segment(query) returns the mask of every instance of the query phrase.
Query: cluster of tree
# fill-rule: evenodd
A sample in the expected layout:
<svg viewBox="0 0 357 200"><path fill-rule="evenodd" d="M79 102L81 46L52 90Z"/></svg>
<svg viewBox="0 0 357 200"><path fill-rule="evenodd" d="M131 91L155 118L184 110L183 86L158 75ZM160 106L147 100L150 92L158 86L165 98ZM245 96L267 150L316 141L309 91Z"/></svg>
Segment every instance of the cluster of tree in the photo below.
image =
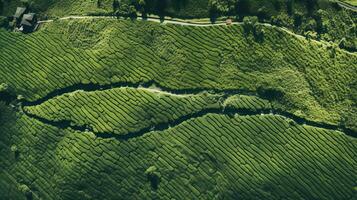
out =
<svg viewBox="0 0 357 200"><path fill-rule="evenodd" d="M216 13L224 15L230 15L234 14L234 13L237 8L239 0L209 0L209 7L211 11L212 15L214 13Z"/></svg>
<svg viewBox="0 0 357 200"><path fill-rule="evenodd" d="M8 103L16 99L15 92L8 86L9 85L5 83L1 83L0 86L0 101L6 102Z"/></svg>
<svg viewBox="0 0 357 200"><path fill-rule="evenodd" d="M328 13L324 10L320 9L320 5L329 6L332 8L338 8L337 4L322 0L275 0L267 1L245 0L209 0L210 17L213 22L218 16L228 16L233 17L240 21L241 21L247 16L256 16L260 22L265 22L273 24L277 26L286 27L291 29L310 38L318 39L323 34L328 36L329 21L325 19L328 17ZM342 42L340 46L346 46L345 43L349 42Z"/></svg>
<svg viewBox="0 0 357 200"><path fill-rule="evenodd" d="M148 5L145 0L133 0L129 1L121 0L123 1L118 0L114 0L112 6L113 4L113 9L114 13L116 16L131 17L136 17L138 12L142 13L142 15L146 15L148 9ZM163 1L164 4L167 1Z"/></svg>
<svg viewBox="0 0 357 200"><path fill-rule="evenodd" d="M262 42L264 38L265 31L262 26L258 25L258 17L254 16L247 16L243 18L243 25L246 36L247 35L250 33L252 33L257 42Z"/></svg>
<svg viewBox="0 0 357 200"><path fill-rule="evenodd" d="M294 4L302 4L306 8L306 12L311 15L315 12L318 5L318 0L275 0L267 1L245 0L209 0L209 9L211 10L211 14L213 14L221 16L225 16L229 15L238 16L242 19L245 16L249 15L253 15L257 16L262 19L271 17L277 12L284 10L290 15L292 15L294 8Z"/></svg>
<svg viewBox="0 0 357 200"><path fill-rule="evenodd" d="M119 17L119 16L128 17L136 17L138 7L134 4L138 1L133 1L129 3L122 3L118 0L114 0L113 3L113 10L115 15ZM144 2L146 1L142 0L140 1Z"/></svg>
<svg viewBox="0 0 357 200"><path fill-rule="evenodd" d="M118 16L131 17L135 17L138 12L145 16L148 14L153 14L158 15L161 17L163 17L168 14L167 11L168 9L179 10L184 7L187 3L188 0L113 0L113 8L114 14ZM100 0L98 0L98 5L100 5Z"/></svg>

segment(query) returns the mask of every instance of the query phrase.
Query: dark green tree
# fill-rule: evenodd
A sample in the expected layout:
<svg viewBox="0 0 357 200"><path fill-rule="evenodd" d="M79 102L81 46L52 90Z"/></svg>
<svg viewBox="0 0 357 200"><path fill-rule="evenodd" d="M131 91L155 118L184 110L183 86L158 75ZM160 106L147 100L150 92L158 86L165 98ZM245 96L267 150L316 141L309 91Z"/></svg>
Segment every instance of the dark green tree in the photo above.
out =
<svg viewBox="0 0 357 200"><path fill-rule="evenodd" d="M114 12L118 10L120 8L120 4L118 0L114 0L112 5Z"/></svg>
<svg viewBox="0 0 357 200"><path fill-rule="evenodd" d="M303 14L300 12L296 11L294 14L293 19L294 17L294 25L296 28L300 26L302 24L303 18Z"/></svg>
<svg viewBox="0 0 357 200"><path fill-rule="evenodd" d="M293 13L293 8L294 0L287 0L286 3L287 7L287 11L288 15L292 15Z"/></svg>

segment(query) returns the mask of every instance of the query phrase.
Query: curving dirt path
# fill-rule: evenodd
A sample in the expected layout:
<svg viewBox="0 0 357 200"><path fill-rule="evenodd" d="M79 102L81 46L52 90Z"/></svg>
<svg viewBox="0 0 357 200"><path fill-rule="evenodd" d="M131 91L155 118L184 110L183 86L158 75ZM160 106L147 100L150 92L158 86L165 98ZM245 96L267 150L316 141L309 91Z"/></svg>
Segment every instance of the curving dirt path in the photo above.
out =
<svg viewBox="0 0 357 200"><path fill-rule="evenodd" d="M347 3L341 1L337 1L338 4L342 7L346 9L353 10L353 11L357 11L357 7Z"/></svg>

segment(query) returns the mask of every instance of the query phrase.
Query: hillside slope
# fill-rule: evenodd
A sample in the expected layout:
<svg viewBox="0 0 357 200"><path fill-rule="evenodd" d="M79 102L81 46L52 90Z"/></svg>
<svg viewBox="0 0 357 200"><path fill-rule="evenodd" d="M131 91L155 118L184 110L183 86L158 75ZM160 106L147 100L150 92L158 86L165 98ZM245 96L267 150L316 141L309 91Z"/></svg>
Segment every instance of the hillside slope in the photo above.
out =
<svg viewBox="0 0 357 200"><path fill-rule="evenodd" d="M18 185L24 185L30 188L34 199L166 199L174 198L205 199L282 199L356 199L356 139L349 138L340 132L294 124L279 116L238 116L230 116L215 114L210 114L188 121L166 130L150 132L142 136L126 140L119 140L112 138L102 138L89 132L79 132L68 129L60 129L40 122L21 114L1 124L3 132L0 136L2 169L0 175L5 179L14 179ZM0 182L0 197L4 199L16 199L17 192L2 190L15 183Z"/></svg>
<svg viewBox="0 0 357 200"><path fill-rule="evenodd" d="M30 35L15 34L0 30L1 55L0 82L7 83L18 95L22 95L31 102L45 97L53 91L64 89L73 85L93 83L99 85L126 83L136 84L153 82L162 87L174 90L213 90L219 92L239 91L247 93L254 93L271 100L279 108L308 119L334 124L339 124L355 119L355 113L351 113L354 103L355 74L357 67L356 55L333 47L329 44L308 40L275 27L260 25L256 29L265 29L262 38L244 30L243 26L191 27L172 25L160 26L158 23L109 19L97 19L77 20L63 20L46 25L39 31Z"/></svg>
<svg viewBox="0 0 357 200"><path fill-rule="evenodd" d="M132 19L87 16L80 18L64 18L42 23L37 31L27 34L0 29L0 199L50 200L105 199L244 199L293 200L297 199L356 200L357 194L357 53L321 38L324 34L302 36L302 32L287 25L278 26L270 21L245 18L244 22L231 25L220 24L200 26L186 22ZM112 1L101 0L98 11L97 1L52 1L36 0L40 15L66 16L74 12L79 15L112 12ZM348 37L354 41L357 37L345 30L356 21L355 12L338 8L334 14L329 2L323 15L331 19L328 33L335 34L336 38ZM184 12L196 13L174 4L183 10L173 9L169 12L188 16ZM273 1L254 1L256 6L269 6ZM14 0L4 5L14 8L19 2ZM193 9L197 5L188 0L187 4ZM205 0L194 1L202 7ZM305 19L315 18L303 12ZM250 11L256 12L254 5Z"/></svg>

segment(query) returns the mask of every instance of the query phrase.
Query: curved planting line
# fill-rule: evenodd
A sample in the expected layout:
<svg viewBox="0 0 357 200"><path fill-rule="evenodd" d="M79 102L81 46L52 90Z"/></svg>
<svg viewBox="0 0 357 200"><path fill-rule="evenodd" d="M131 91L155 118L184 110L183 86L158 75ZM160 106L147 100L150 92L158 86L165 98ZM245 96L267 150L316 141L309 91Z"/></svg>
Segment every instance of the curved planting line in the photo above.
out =
<svg viewBox="0 0 357 200"><path fill-rule="evenodd" d="M172 89L161 86L156 81L149 81L147 82L131 83L121 82L105 85L96 84L92 83L88 84L78 84L68 87L56 90L44 97L35 101L31 102L25 100L21 100L21 109L27 115L44 123L52 125L62 129L69 128L80 131L92 131L88 125L84 126L76 126L74 122L64 120L57 122L49 120L27 112L22 109L22 107L38 105L51 99L57 96L78 91L101 91L120 87L141 88L174 95L196 95L204 92L208 92L212 94L222 94L223 101L224 100L233 95L245 95L258 97L257 92L239 89L227 89L223 90L215 89ZM357 138L357 132L342 126L308 120L285 111L279 110L260 110L254 111L246 109L223 109L220 108L216 109L205 109L195 113L180 117L172 122L157 124L141 130L124 135L119 135L111 133L95 133L98 137L109 138L116 138L120 140L125 140L141 136L148 132L155 131L162 131L171 127L177 126L185 121L195 118L201 117L208 114L227 114L225 115L239 114L245 116L249 115L270 114L281 116L285 118L293 120L296 123L302 125L307 125L324 129L344 132L347 135ZM159 89L150 89L150 85Z"/></svg>
<svg viewBox="0 0 357 200"><path fill-rule="evenodd" d="M349 9L354 11L357 12L357 7L352 5L348 3L337 0L337 3L342 7L346 9Z"/></svg>
<svg viewBox="0 0 357 200"><path fill-rule="evenodd" d="M292 121L292 125L296 124L301 125L306 125L314 127L319 128L335 131L340 131L352 137L357 138L357 132L346 128L335 125L328 124L311 121L305 119L286 112L280 111L273 111L269 109L253 111L248 109L235 109L213 108L208 108L210 109L205 109L198 112L180 117L177 119L167 123L161 123L133 132L123 135L114 134L109 132L96 133L92 131L88 125L82 126L77 126L71 121L62 120L57 122L53 121L28 113L22 109L25 114L30 117L38 120L43 123L47 124L63 129L70 128L77 131L84 132L91 132L98 137L103 138L113 138L121 141L125 141L140 137L148 133L158 131L164 131L171 128L175 127L187 121L202 117L209 114L220 114L224 115L233 116L237 114L243 116L266 115L270 115L279 116Z"/></svg>

